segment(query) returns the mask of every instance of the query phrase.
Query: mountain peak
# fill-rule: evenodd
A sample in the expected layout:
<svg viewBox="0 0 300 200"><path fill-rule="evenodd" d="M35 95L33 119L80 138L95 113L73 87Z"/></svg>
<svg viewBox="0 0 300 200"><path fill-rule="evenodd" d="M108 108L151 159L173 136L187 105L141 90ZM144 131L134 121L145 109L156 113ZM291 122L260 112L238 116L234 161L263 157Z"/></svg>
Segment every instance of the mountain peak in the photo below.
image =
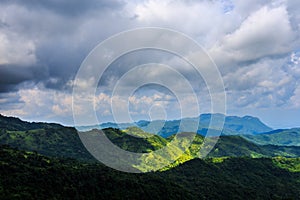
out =
<svg viewBox="0 0 300 200"><path fill-rule="evenodd" d="M77 129L83 131L90 130L93 128L101 128L101 129L110 127L115 128L119 128L123 130L129 127L136 126L147 132L159 135L166 138L170 136L179 132L193 132L197 131L197 133L202 135L206 135L208 129L212 129L213 131L220 132L220 127L211 127L211 120L218 120L218 122L222 122L224 119L224 124L222 132L223 135L231 135L258 134L266 132L272 131L272 129L263 123L259 118L247 115L242 117L236 116L227 116L223 114L219 113L204 113L197 117L191 118L185 118L174 120L157 120L153 121L141 120L134 123L124 123L118 124L110 122L98 125L85 127L77 127ZM198 129L193 128L195 124L195 122L198 123ZM217 122L212 124L218 124Z"/></svg>

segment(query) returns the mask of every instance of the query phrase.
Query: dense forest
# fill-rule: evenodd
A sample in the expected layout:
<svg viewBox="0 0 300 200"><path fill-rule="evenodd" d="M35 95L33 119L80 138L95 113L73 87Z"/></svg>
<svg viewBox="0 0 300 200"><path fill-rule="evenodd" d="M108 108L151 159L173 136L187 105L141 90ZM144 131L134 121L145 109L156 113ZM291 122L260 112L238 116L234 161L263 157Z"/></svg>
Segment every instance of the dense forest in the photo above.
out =
<svg viewBox="0 0 300 200"><path fill-rule="evenodd" d="M57 124L35 123L28 123L15 118L0 116L0 199L299 199L300 193L300 147L296 146L261 145L250 141L241 136L222 136L206 159L198 159L197 154L204 138L201 134L196 136L192 144L182 157L169 166L159 171L146 173L134 174L122 172L109 168L95 160L83 146L75 129L71 127L65 127ZM150 152L161 148L174 140L174 136L165 138L147 133L136 127L132 127L125 130L110 128L105 129L104 132L113 143L126 150L136 152ZM146 166L140 165L137 169L144 170Z"/></svg>
<svg viewBox="0 0 300 200"><path fill-rule="evenodd" d="M0 168L1 172L0 183L0 199L7 199L124 199L250 199L297 199L300 195L300 160L296 159L276 158L272 159L268 158L250 159L252 158L230 158L218 160L210 159L203 160L195 159L187 162L172 169L162 172L156 172L141 174L131 174L117 171L104 166L100 164L80 162L73 159L63 159L46 157L32 152L21 151L5 146L1 146L0 151ZM297 169L292 168L296 165L298 165Z"/></svg>

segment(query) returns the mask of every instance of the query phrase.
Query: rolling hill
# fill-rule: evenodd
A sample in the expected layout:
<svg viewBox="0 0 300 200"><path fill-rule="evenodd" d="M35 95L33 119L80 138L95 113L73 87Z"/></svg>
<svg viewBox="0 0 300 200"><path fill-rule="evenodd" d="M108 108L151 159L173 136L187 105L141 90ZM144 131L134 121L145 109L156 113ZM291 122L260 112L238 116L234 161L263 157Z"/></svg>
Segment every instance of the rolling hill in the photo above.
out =
<svg viewBox="0 0 300 200"><path fill-rule="evenodd" d="M198 159L194 159L167 171L161 172L154 172L142 174L131 174L118 171L111 169L100 164L80 162L76 160L47 157L33 152L20 151L6 146L0 146L0 199L6 200L7 199L297 199L300 195L300 159L274 158L261 158L257 159L243 158L231 158L209 159L202 160Z"/></svg>
<svg viewBox="0 0 300 200"><path fill-rule="evenodd" d="M235 199L297 199L300 195L300 147L294 146L262 145L256 144L239 135L221 136L206 159L198 159L198 153L205 138L201 135L196 135L191 145L175 162L158 171L141 174L133 174L117 171L107 167L95 160L84 147L75 129L57 124L39 123L29 123L16 118L0 116L0 199L115 199ZM186 142L184 137L192 133L181 133L181 139L172 135L166 138L148 133L136 127L129 127L125 129L107 128L102 131L114 144L125 150L134 152L147 153L143 156L140 165L132 166L141 171L148 171L149 167L145 161L151 156L151 152L163 148L172 141L179 145ZM273 136L286 134L286 130L281 131L277 130L265 135ZM175 147L166 153L172 156L181 151ZM163 157L158 157L155 166L165 162ZM83 134L87 134L100 131L95 129Z"/></svg>
<svg viewBox="0 0 300 200"><path fill-rule="evenodd" d="M294 129L290 129L282 130L283 129L276 130L259 135L243 135L244 138L252 142L262 145L268 145L289 146L300 146L300 128L292 128Z"/></svg>
<svg viewBox="0 0 300 200"><path fill-rule="evenodd" d="M11 145L9 146L15 147L22 150L35 151L44 155L58 157L63 157L80 159L85 160L92 160L94 159L90 154L85 148L82 143L79 137L76 129L72 127L66 127L58 124L48 123L32 123L20 120L20 119L12 117L7 117L0 115L0 144Z"/></svg>
<svg viewBox="0 0 300 200"><path fill-rule="evenodd" d="M65 127L59 124L37 123L31 123L23 121L17 118L0 116L0 144L4 144L16 147L22 150L35 151L41 154L48 156L72 158L85 160L96 161L85 148L80 139L76 130L71 127ZM107 128L103 130L107 137L116 145L125 150L138 153L149 153L162 148L172 141L176 145L169 149L168 155L173 158L182 153L181 149L176 146L180 147L179 141L172 135L166 138L156 135L148 133L136 127L129 127L124 130L113 128ZM213 157L221 157L228 156L239 157L243 156L254 157L272 157L276 156L295 157L300 156L300 147L292 146L260 145L247 140L241 136L221 136L216 145L208 156ZM204 139L202 135L196 135L191 145L182 156L177 159L177 161L167 168L173 167L179 164L198 157L198 154ZM141 170L145 170L148 166L135 166ZM277 133L267 135L274 136L277 134L281 135L286 133L274 131ZM227 117L227 121L237 121L237 119ZM253 136L254 137L265 137L265 134ZM203 120L208 120L208 116L202 116ZM252 123L258 119L248 119ZM162 162L164 162L164 158L157 158ZM184 139L180 143L188 143ZM148 160L147 156L142 159ZM97 131L93 129L90 133ZM238 119L242 121L247 119ZM189 134L187 131L185 134Z"/></svg>
<svg viewBox="0 0 300 200"><path fill-rule="evenodd" d="M216 145L215 145L213 149L208 156L213 157L222 157L226 156L233 157L242 157L244 156L256 158L257 157L274 157L278 156L289 157L300 157L300 147L294 146L289 146L267 145L259 145L254 143L247 140L241 136L221 136Z"/></svg>

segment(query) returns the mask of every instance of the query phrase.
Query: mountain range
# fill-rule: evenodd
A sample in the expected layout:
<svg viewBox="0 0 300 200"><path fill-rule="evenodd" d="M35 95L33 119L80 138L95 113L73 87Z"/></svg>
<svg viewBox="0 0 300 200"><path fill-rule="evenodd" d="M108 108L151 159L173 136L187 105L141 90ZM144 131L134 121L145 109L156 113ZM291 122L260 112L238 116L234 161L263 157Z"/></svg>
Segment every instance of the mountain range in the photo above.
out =
<svg viewBox="0 0 300 200"><path fill-rule="evenodd" d="M258 119L258 118L250 116L239 117L237 116L226 116L222 114L202 114L198 117L192 118L185 118L177 120L157 120L151 121L143 120L133 123L115 123L109 122L91 126L81 126L75 127L80 131L86 131L94 129L116 128L124 130L129 127L136 126L147 132L159 135L165 138L170 136L179 132L195 132L194 124L198 125L196 129L197 133L204 136L207 134L208 129L215 130L220 130L220 127L209 126L213 118L215 124L221 124L224 120L224 125L222 131L222 135L229 135L252 134L259 134L273 130ZM182 127L180 126L183 121L184 126ZM188 125L191 124L191 126Z"/></svg>
<svg viewBox="0 0 300 200"><path fill-rule="evenodd" d="M34 151L47 156L71 158L87 161L96 161L86 149L82 143L75 128L62 126L62 125L50 123L32 123L23 121L17 118L11 117L0 116L0 144L10 145L19 149L29 151ZM237 157L246 156L255 158L258 157L272 157L276 156L293 157L300 157L299 134L299 129L291 129L289 130L274 130L269 132L250 135L245 134L237 135L227 135L221 136L214 147L208 155L208 157ZM151 152L162 148L172 141L175 144L179 144L174 134L170 134L168 137L164 137L146 132L138 127L129 127L123 130L111 127L103 129L107 137L116 145L125 150L139 153L151 153L142 159L147 160L147 156L152 156ZM257 118L246 116L248 117L226 117L225 127L237 127L238 123L241 130L255 131L264 129L269 130L270 128L265 125ZM171 166L167 166L165 169L176 166L181 163L199 157L199 152L204 140L204 136L200 134L196 134L195 138L190 146L183 155L176 160ZM181 152L180 148L175 147L166 153L171 157L174 156L174 152ZM147 171L147 165L134 166L142 171ZM210 118L209 115L200 115L203 123ZM97 128L84 133L91 134L99 132ZM156 158L161 162L165 162L165 158ZM254 128L254 124L258 124L258 128ZM175 123L173 120L169 124ZM189 135L189 132L184 133Z"/></svg>
<svg viewBox="0 0 300 200"><path fill-rule="evenodd" d="M147 199L241 199L249 198L254 199L297 199L300 195L300 162L299 129L279 130L273 130L254 117L225 117L225 128L234 134L220 136L216 144L206 158L199 160L199 151L204 140L214 139L197 133L192 143L178 159L158 171L142 174L129 174L111 169L98 162L84 147L75 128L62 126L61 124L26 122L14 117L7 117L0 115L0 199L84 199L88 198L93 199L140 199L144 194ZM146 161L153 152L166 146L172 141L176 144L180 140L173 134L152 134L136 126L128 126L122 130L114 127L106 127L102 132L116 145L125 150L140 153L148 153L141 157L140 165L131 166L142 172L150 171ZM181 150L175 147L165 153L171 157ZM152 165L157 165L166 162L163 157L157 157ZM95 129L81 133L88 134L101 134L99 130ZM209 115L200 116L203 125L208 122ZM179 121L169 121L170 127ZM193 134L189 132L184 132L182 136ZM148 123L145 121L139 121L140 125Z"/></svg>

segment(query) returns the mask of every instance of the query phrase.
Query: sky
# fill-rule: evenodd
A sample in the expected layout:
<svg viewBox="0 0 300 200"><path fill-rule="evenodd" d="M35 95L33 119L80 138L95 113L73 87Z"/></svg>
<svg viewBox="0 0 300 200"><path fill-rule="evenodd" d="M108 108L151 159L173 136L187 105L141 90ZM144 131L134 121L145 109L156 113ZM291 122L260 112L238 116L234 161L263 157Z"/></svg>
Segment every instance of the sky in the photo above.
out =
<svg viewBox="0 0 300 200"><path fill-rule="evenodd" d="M276 128L300 127L300 1L290 0L137 0L95 0L85 1L75 0L71 1L47 0L1 0L0 8L0 114L19 117L24 120L55 122L73 126L72 93L76 75L83 61L96 46L110 37L121 32L144 27L157 27L175 30L188 36L202 46L218 68L226 94L226 114L239 116L250 115L258 117L269 126ZM192 85L200 103L193 104L191 95L174 76L170 75L172 70L162 67L153 68L149 71L144 68L138 69L122 82L120 91L126 92L125 88L136 81L135 77L142 77L148 80L155 78L164 81L163 85L152 84L142 85L126 97L130 115L133 121L144 119L173 119L182 117L181 108L186 111L184 117L192 117L199 107L199 114L211 112L211 100L203 77L196 76L191 66L173 54L156 50L144 49L120 57L109 66L99 81L94 101L95 112L100 122L113 121L115 117L110 105L115 101L115 105L122 105L122 94L112 97L115 86L126 73L136 66L154 62L173 67ZM179 104L176 92L184 94L184 98ZM176 89L175 93L165 85L173 85ZM95 124L85 115L87 124ZM85 110L85 105L79 105L81 110Z"/></svg>

